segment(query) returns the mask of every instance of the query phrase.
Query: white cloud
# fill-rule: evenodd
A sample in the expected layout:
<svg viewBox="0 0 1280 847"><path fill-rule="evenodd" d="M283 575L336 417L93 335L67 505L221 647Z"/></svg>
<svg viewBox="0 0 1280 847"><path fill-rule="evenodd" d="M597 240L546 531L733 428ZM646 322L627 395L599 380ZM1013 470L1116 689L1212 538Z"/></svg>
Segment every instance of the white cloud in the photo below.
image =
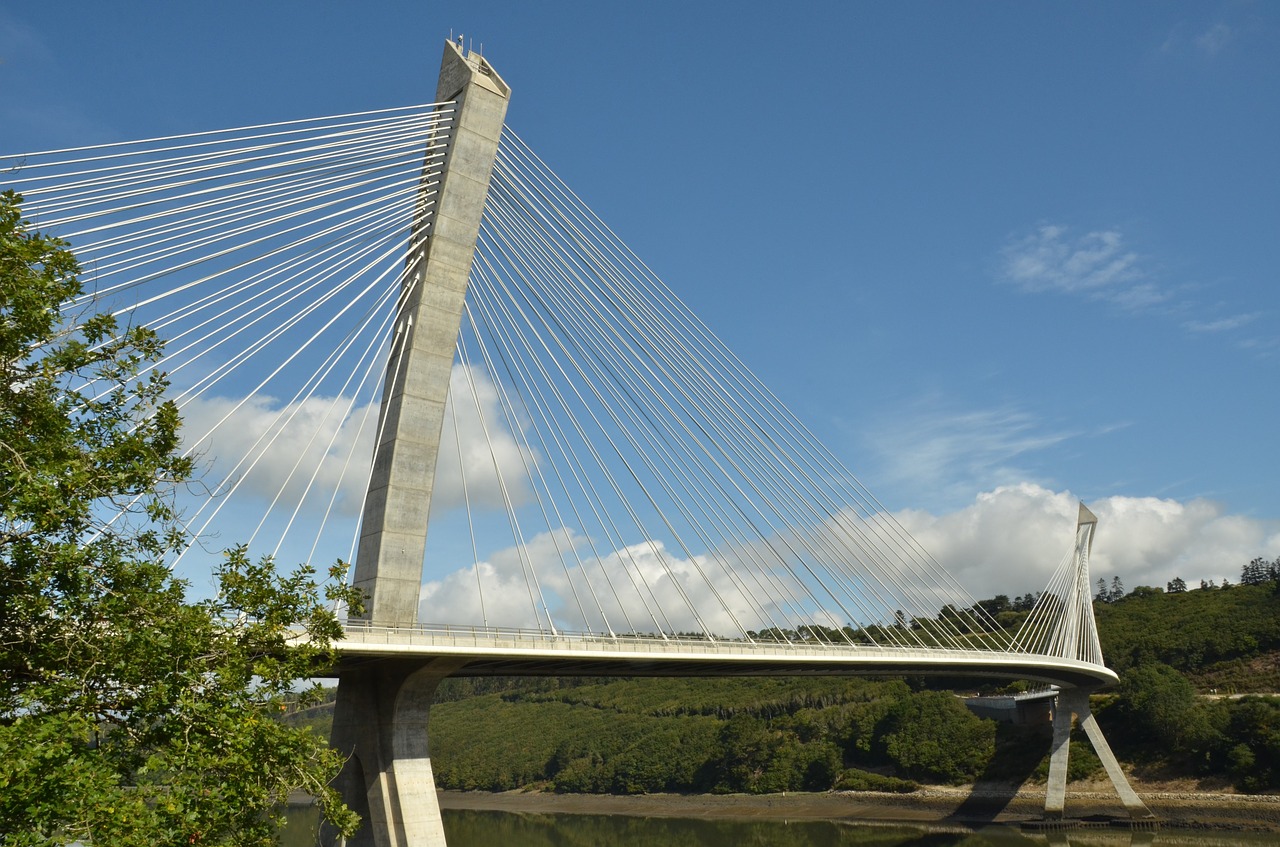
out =
<svg viewBox="0 0 1280 847"><path fill-rule="evenodd" d="M520 421L509 421L503 412L498 392L491 379L481 371L457 363L451 374L449 401L445 411L433 497L433 509L451 508L470 503L471 507L504 508L507 498L515 506L527 502L531 494L528 486L529 472L537 465L537 457L522 446L513 434L510 424L520 427Z"/></svg>
<svg viewBox="0 0 1280 847"><path fill-rule="evenodd" d="M1236 38L1239 33L1238 29L1224 22L1218 22L1195 35L1188 37L1189 25L1180 23L1172 29L1160 47L1162 53L1170 55L1182 54L1189 48L1211 58L1215 57L1230 45Z"/></svg>
<svg viewBox="0 0 1280 847"><path fill-rule="evenodd" d="M972 491L1016 483L1033 475L1021 464L1031 453L1056 446L1077 434L1050 428L1034 415L1011 404L989 409L956 408L940 397L923 398L909 413L879 424L865 439L882 463L876 475L884 484L931 492L934 503L945 504L967 499Z"/></svg>
<svg viewBox="0 0 1280 847"><path fill-rule="evenodd" d="M796 622L772 591L763 602L751 598L761 593L746 576L730 577L709 556L681 557L656 540L593 554L588 538L564 528L536 535L525 544L496 551L477 566L459 568L423 586L420 619L432 623L463 623L510 627L545 627L544 604L560 629L583 630L581 602L591 631L602 631L601 610L615 631L668 629L733 633L768 625L769 619ZM1073 550L1078 504L1075 494L1021 482L982 493L962 509L936 515L918 509L899 512L894 517L973 598L1044 590L1058 565ZM1163 586L1177 576L1196 586L1200 579L1237 579L1242 566L1254 557L1280 555L1280 522L1226 514L1219 504L1200 499L1183 502L1159 498L1111 496L1087 503L1100 519L1091 559L1093 579L1119 576L1129 589L1139 585ZM722 555L721 561L731 568L751 551L741 549ZM937 604L954 600L943 589L931 590ZM848 618L837 608L825 618L836 625ZM484 613L482 617L476 568L483 583ZM756 551L766 549L768 542L757 542Z"/></svg>
<svg viewBox="0 0 1280 847"><path fill-rule="evenodd" d="M1076 236L1066 226L1042 225L1028 235L1011 238L999 252L1000 262L999 275L1004 281L1030 293L1053 292L1106 302L1129 312L1158 312L1168 318L1180 318L1190 313L1203 313L1210 310L1193 300L1181 299L1193 286L1169 284L1152 278L1151 260L1126 246L1125 237L1118 229L1098 230ZM1261 313L1240 313L1219 318L1182 320L1182 329L1197 334L1232 332L1254 321ZM1176 291L1180 299L1172 300Z"/></svg>
<svg viewBox="0 0 1280 847"><path fill-rule="evenodd" d="M1201 321L1188 321L1183 325L1187 330L1196 333L1214 333L1234 330L1252 322L1259 317L1259 313L1245 313L1213 320Z"/></svg>
<svg viewBox="0 0 1280 847"><path fill-rule="evenodd" d="M225 478L239 482L235 497L246 495L269 501L277 497L291 509L311 488L303 504L314 510L325 510L336 489L335 507L343 514L358 515L367 485L377 419L377 406L352 405L350 397L317 397L286 404L268 395L244 400L220 397L198 398L183 404L184 436L210 468L205 483L212 488ZM537 459L522 450L502 414L496 389L485 375L456 364L451 375L450 405L446 407L433 500L435 508L446 509L464 503L464 467L466 497L473 507L502 508L505 493L516 506L528 498L527 470Z"/></svg>
<svg viewBox="0 0 1280 847"><path fill-rule="evenodd" d="M1244 339L1239 342L1239 346L1243 349L1248 350L1262 357L1269 357L1275 354L1277 350L1280 350L1280 338L1274 337L1257 337Z"/></svg>
<svg viewBox="0 0 1280 847"><path fill-rule="evenodd" d="M481 623L498 627L545 628L548 612L558 628L573 631L657 632L664 631L736 634L789 620L780 610L776 593L752 591L754 580L730 562L733 553L722 553L719 559L702 555L688 558L671 551L662 541L646 540L614 550L595 550L589 539L566 528L539 533L527 542L494 552L477 565L456 569L439 579L427 581L422 587L419 618L426 623Z"/></svg>
<svg viewBox="0 0 1280 847"><path fill-rule="evenodd" d="M1066 226L1042 225L1033 233L1010 241L1001 251L1003 278L1028 292L1058 292L1105 300L1130 309L1146 308L1167 298L1140 265L1140 256L1125 246L1123 234L1117 229L1093 231L1074 237Z"/></svg>
<svg viewBox="0 0 1280 847"><path fill-rule="evenodd" d="M212 488L223 484L222 492L238 481L235 497L247 495L270 500L279 495L284 502L297 503L310 485L313 492L307 502L322 509L337 488L337 509L348 514L358 513L366 485L377 411L361 405L343 420L350 398L316 397L286 405L266 395L243 400L221 397L197 398L182 405L183 431L188 447L193 446L208 470L204 482ZM361 420L367 420L361 432Z"/></svg>
<svg viewBox="0 0 1280 847"><path fill-rule="evenodd" d="M1091 561L1092 578L1119 576L1129 589L1141 584L1162 587L1176 576L1195 586L1202 579L1237 579L1242 566L1258 554L1273 557L1280 554L1280 522L1226 514L1220 504L1202 499L1180 501L1150 497L1110 496L1087 503L1099 519ZM1028 482L981 493L971 505L941 516L913 510L897 515L900 521L974 596L1013 595L1043 588L1073 542L1078 500L1068 491L1056 492Z"/></svg>
<svg viewBox="0 0 1280 847"><path fill-rule="evenodd" d="M1194 38L1194 43L1197 49L1209 56L1215 56L1225 48L1232 41L1233 33L1232 28L1223 23L1218 23Z"/></svg>

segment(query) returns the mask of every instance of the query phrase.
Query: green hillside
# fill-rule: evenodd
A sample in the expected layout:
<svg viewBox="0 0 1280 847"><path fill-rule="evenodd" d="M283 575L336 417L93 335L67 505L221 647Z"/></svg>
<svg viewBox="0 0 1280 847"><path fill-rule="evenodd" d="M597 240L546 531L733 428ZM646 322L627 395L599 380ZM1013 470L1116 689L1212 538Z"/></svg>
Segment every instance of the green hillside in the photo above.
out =
<svg viewBox="0 0 1280 847"><path fill-rule="evenodd" d="M840 679L638 679L526 684L513 679L505 691L446 700L433 707L431 721L435 774L441 788L502 790L530 786L570 792L641 793L664 792L772 792L792 790L827 791L839 783L892 790L911 788L911 779L958 782L974 777L989 757L995 737L994 726L971 715L955 697L939 692L911 690L905 682ZM924 738L914 729L924 721L933 729L933 737Z"/></svg>
<svg viewBox="0 0 1280 847"><path fill-rule="evenodd" d="M1280 692L1280 594L1274 581L1169 593L1141 587L1115 602L1095 602L1095 610L1103 651L1109 666L1121 673L1137 666L1154 663L1169 665L1192 679L1205 694L1214 688L1229 693Z"/></svg>

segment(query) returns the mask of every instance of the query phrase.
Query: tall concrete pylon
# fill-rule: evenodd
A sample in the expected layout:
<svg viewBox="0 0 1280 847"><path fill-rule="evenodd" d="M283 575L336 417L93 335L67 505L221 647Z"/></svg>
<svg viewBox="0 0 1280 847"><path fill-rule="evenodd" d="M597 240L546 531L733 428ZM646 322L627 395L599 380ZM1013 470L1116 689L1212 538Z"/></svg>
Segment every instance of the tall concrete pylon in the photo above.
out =
<svg viewBox="0 0 1280 847"><path fill-rule="evenodd" d="M355 583L368 597L365 618L374 625L415 625L426 538L426 531L446 399L466 291L483 210L509 98L509 89L483 58L447 41L437 92L437 102L453 101L455 112L438 186L434 186L435 205L428 227L417 221L408 262L414 268L396 325L383 396L374 462L363 515L355 571Z"/></svg>
<svg viewBox="0 0 1280 847"><path fill-rule="evenodd" d="M428 190L435 192L432 216L416 220L407 263L409 268L388 365L373 466L363 518L354 581L367 597L365 612L348 623L358 625L361 619L374 626L415 626L430 505L451 369L479 227L509 98L509 88L481 56L446 41L435 101L452 102L455 112L439 180L424 180L419 209L426 207ZM443 847L445 840L428 747L427 722L431 699L438 684L466 662L438 659L368 660L340 668L331 744L348 758L337 785L346 803L365 821L347 847ZM333 833L322 833L324 843L335 844Z"/></svg>

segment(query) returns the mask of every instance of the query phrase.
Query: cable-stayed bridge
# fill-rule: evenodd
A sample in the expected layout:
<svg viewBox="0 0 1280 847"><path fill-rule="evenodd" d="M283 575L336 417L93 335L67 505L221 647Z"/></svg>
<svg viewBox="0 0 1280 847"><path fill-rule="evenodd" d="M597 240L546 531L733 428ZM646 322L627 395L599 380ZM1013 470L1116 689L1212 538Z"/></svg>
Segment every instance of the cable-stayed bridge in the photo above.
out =
<svg viewBox="0 0 1280 847"><path fill-rule="evenodd" d="M1087 692L1116 678L1104 665L1092 616L1088 561L1096 521L1084 506L1060 567L1018 630L1005 629L914 541L862 485L503 121L510 90L483 58L447 43L436 102L422 106L9 157L7 185L23 193L29 219L72 242L89 291L72 311L112 311L169 339L163 363L186 422L185 449L205 460L207 493L186 511L196 543L175 555L175 568L196 574L220 548L240 541L285 559L351 559L369 607L347 621L334 741L353 756L344 775L347 800L370 821L360 844L443 844L425 731L434 686L450 674L968 674L1060 685L1046 813L1062 815L1071 716L1078 714L1131 812L1145 815L1089 714Z"/></svg>

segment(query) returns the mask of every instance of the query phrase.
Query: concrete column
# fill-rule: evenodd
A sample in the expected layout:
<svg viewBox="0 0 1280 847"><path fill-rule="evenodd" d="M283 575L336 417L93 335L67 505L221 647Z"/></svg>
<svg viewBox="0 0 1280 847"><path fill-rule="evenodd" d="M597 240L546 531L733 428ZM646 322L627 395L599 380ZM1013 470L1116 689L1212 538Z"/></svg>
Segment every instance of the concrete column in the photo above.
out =
<svg viewBox="0 0 1280 847"><path fill-rule="evenodd" d="M1053 736L1049 772L1046 788L1045 819L1060 819L1064 816L1069 750L1069 743L1073 720L1072 696L1078 689L1066 689L1059 692L1054 704L1053 713Z"/></svg>
<svg viewBox="0 0 1280 847"><path fill-rule="evenodd" d="M435 100L453 102L446 152L440 168L425 166L419 210L431 210L414 221L406 281L387 368L374 461L362 522L353 583L367 596L363 620L382 626L415 626L428 523L444 411L463 306L479 228L510 93L508 87L483 58L446 41ZM439 659L427 662L375 661L341 670L331 742L349 758L338 782L343 798L366 822L348 847L443 847L445 842L427 743L429 702L439 681L461 665ZM322 834L323 843L334 844L332 832Z"/></svg>
<svg viewBox="0 0 1280 847"><path fill-rule="evenodd" d="M1132 818L1138 819L1154 817L1130 785L1093 715L1089 703L1090 690L1078 688L1062 689L1055 700L1053 719L1053 739L1048 782L1046 788L1045 819L1061 819L1064 814L1069 752L1069 742L1073 718L1078 716L1079 723L1103 765L1121 801Z"/></svg>
<svg viewBox="0 0 1280 847"><path fill-rule="evenodd" d="M509 88L481 57L446 42L436 100L456 102L445 159L430 215L417 222L409 262L415 269L409 279L403 307L398 317L386 379L372 473L363 516L354 580L367 596L364 618L376 625L410 626L416 623L429 511L448 386L475 244L509 98Z"/></svg>
<svg viewBox="0 0 1280 847"><path fill-rule="evenodd" d="M1134 819L1151 818L1155 816L1133 790L1089 708L1086 698L1084 710L1080 715L1080 723L1105 769L1124 806Z"/></svg>
<svg viewBox="0 0 1280 847"><path fill-rule="evenodd" d="M342 672L333 725L332 745L348 757L338 781L345 801L365 820L357 834L346 842L346 847L445 847L445 839L430 757L427 730L431 699L440 682L466 663L462 660L437 659L424 661L387 662ZM330 846L336 843L332 832L322 833L322 842Z"/></svg>

